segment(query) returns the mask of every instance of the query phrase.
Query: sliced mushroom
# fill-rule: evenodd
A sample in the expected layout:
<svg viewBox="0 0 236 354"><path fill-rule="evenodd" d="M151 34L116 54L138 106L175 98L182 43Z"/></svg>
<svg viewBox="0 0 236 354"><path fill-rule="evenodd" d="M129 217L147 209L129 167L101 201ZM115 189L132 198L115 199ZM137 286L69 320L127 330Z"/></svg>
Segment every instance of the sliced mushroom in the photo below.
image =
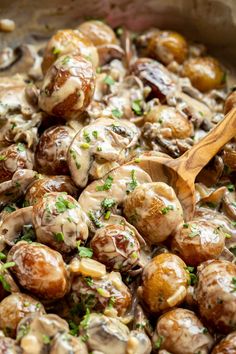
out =
<svg viewBox="0 0 236 354"><path fill-rule="evenodd" d="M4 263L0 261L0 275L1 279L0 288L0 301L1 301L11 293L19 293L20 291L20 290L12 276L9 271L9 268L6 267Z"/></svg>
<svg viewBox="0 0 236 354"><path fill-rule="evenodd" d="M139 135L138 129L130 122L122 120L101 119L96 120L95 122L81 129L74 138L69 148L68 155L68 163L72 178L77 186L82 187L86 186L89 177L96 179L103 177L108 172L115 167L123 163L129 159L130 153L135 146L137 142Z"/></svg>
<svg viewBox="0 0 236 354"><path fill-rule="evenodd" d="M107 44L103 45L97 46L97 48L99 56L99 63L100 65L104 65L110 62L111 60L116 59L122 60L125 54L123 49L119 46L115 44Z"/></svg>
<svg viewBox="0 0 236 354"><path fill-rule="evenodd" d="M20 54L21 54L19 50L15 49L15 50L9 47L5 47L7 48L3 48L0 53L0 71L4 71L8 69L13 65L14 65L19 58Z"/></svg>

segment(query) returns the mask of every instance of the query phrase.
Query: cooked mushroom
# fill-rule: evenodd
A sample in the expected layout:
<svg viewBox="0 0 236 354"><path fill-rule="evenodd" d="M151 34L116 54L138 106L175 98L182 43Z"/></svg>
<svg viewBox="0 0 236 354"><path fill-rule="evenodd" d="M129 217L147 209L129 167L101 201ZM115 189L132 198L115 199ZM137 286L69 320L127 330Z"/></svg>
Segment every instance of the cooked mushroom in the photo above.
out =
<svg viewBox="0 0 236 354"><path fill-rule="evenodd" d="M78 118L79 114L82 113L89 104L93 95L95 84L95 76L93 67L90 61L80 56L74 56L67 54L69 55L60 56L48 70L43 82L39 97L39 107L50 115L64 118L68 120L72 118Z"/></svg>
<svg viewBox="0 0 236 354"><path fill-rule="evenodd" d="M94 20L91 20L84 22L78 26L78 30L82 32L86 37L90 39L92 43L96 46L104 45L109 44L117 44L117 39L115 34L111 27L106 24L102 21Z"/></svg>
<svg viewBox="0 0 236 354"><path fill-rule="evenodd" d="M221 340L213 349L212 354L234 354L236 349L236 332L234 331Z"/></svg>
<svg viewBox="0 0 236 354"><path fill-rule="evenodd" d="M16 245L12 247L8 254L7 259L8 262L14 262L15 265L11 268L13 273L22 287L41 298L45 299L54 300L63 297L68 292L70 285L68 271L60 253L57 252L44 245L37 243L28 243L24 241L20 241Z"/></svg>
<svg viewBox="0 0 236 354"><path fill-rule="evenodd" d="M213 339L206 328L199 319L194 312L182 308L178 308L167 312L159 318L157 324L154 336L153 337L153 343L154 347L158 352L162 349L169 351L173 354L194 354L199 353L204 354L208 354L213 344Z"/></svg>
<svg viewBox="0 0 236 354"><path fill-rule="evenodd" d="M68 163L72 178L77 186L82 187L86 186L89 176L95 179L101 178L112 169L125 162L130 158L130 155L137 142L139 135L137 128L131 123L127 121L107 119L98 119L92 124L85 127L78 132L70 145L68 153Z"/></svg>
<svg viewBox="0 0 236 354"><path fill-rule="evenodd" d="M2 263L4 262L0 261L0 301L1 301L11 293L18 293L20 290L14 280L9 271L9 268L13 265L8 263Z"/></svg>
<svg viewBox="0 0 236 354"><path fill-rule="evenodd" d="M120 46L113 44L104 44L106 45L101 45L97 47L98 52L99 56L99 61L100 65L104 65L108 63L112 60L117 59L122 60L124 57L124 51Z"/></svg>
<svg viewBox="0 0 236 354"><path fill-rule="evenodd" d="M36 234L37 241L47 245L61 252L70 252L76 248L79 241L84 243L88 237L88 229L86 216L79 204L73 197L63 193L52 192L46 194L33 206L32 219Z"/></svg>
<svg viewBox="0 0 236 354"><path fill-rule="evenodd" d="M3 354L23 354L22 350L15 340L11 338L7 337L2 337L1 335L0 340L0 352Z"/></svg>
<svg viewBox="0 0 236 354"><path fill-rule="evenodd" d="M82 342L81 338L78 338L71 335L67 333L61 333L63 334L58 333L54 338L50 344L50 354L70 354L74 353L83 354L88 354L88 352L86 344Z"/></svg>

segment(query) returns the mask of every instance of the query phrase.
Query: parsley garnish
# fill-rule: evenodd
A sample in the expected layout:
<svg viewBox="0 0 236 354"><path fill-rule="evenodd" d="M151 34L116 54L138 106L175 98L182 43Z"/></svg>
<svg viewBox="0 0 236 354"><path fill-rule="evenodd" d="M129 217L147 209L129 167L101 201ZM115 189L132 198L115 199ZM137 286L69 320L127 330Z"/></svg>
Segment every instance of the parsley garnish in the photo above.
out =
<svg viewBox="0 0 236 354"><path fill-rule="evenodd" d="M110 190L111 186L112 186L113 178L114 177L108 176L105 181L105 182L102 186L98 186L96 187L96 191L103 191Z"/></svg>
<svg viewBox="0 0 236 354"><path fill-rule="evenodd" d="M52 51L53 55L59 56L58 55L62 52L61 51L59 48L53 47Z"/></svg>
<svg viewBox="0 0 236 354"><path fill-rule="evenodd" d="M99 228L103 227L103 223L97 218L93 211L90 210L88 213L88 215L90 219L97 228Z"/></svg>
<svg viewBox="0 0 236 354"><path fill-rule="evenodd" d="M79 255L82 258L92 258L93 254L93 250L91 248L80 246L80 241L77 242L77 247Z"/></svg>
<svg viewBox="0 0 236 354"><path fill-rule="evenodd" d="M183 226L183 228L188 228L189 226L189 224L188 223L184 223Z"/></svg>
<svg viewBox="0 0 236 354"><path fill-rule="evenodd" d="M6 269L12 267L16 266L15 265L15 262L8 262L4 264L0 267L1 274L0 275L0 282L1 282L4 289L5 290L9 292L11 291L11 287L9 283L6 281L5 276L4 274Z"/></svg>
<svg viewBox="0 0 236 354"><path fill-rule="evenodd" d="M106 211L112 208L116 203L114 199L110 198L105 198L101 203L102 209L103 207L105 211L106 209Z"/></svg>
<svg viewBox="0 0 236 354"><path fill-rule="evenodd" d="M89 287L92 287L93 285L93 279L92 278L88 276L89 277L85 277L84 279L86 283Z"/></svg>
<svg viewBox="0 0 236 354"><path fill-rule="evenodd" d="M191 228L191 232L187 235L191 238L192 238L196 236L199 236L200 234L200 230L196 228L198 227L196 225L192 225Z"/></svg>
<svg viewBox="0 0 236 354"><path fill-rule="evenodd" d="M94 130L92 133L92 134L96 140L98 137L98 131Z"/></svg>
<svg viewBox="0 0 236 354"><path fill-rule="evenodd" d="M44 335L43 333L42 337L43 343L46 344L50 344L51 342L51 340L49 336L48 335Z"/></svg>
<svg viewBox="0 0 236 354"><path fill-rule="evenodd" d="M62 61L62 65L64 65L68 64L69 60L70 62L70 58L71 57L68 56L64 57Z"/></svg>
<svg viewBox="0 0 236 354"><path fill-rule="evenodd" d="M80 169L81 168L81 164L79 162L78 164L76 153L73 149L71 149L69 150L70 154L75 162L77 169Z"/></svg>
<svg viewBox="0 0 236 354"><path fill-rule="evenodd" d="M134 190L137 186L138 185L137 180L135 176L135 170L132 170L131 173L131 182L127 184L128 189L126 191L127 195L128 194Z"/></svg>
<svg viewBox="0 0 236 354"><path fill-rule="evenodd" d="M79 331L79 327L76 323L71 320L68 321L68 322L70 330L69 333L73 336L77 336Z"/></svg>
<svg viewBox="0 0 236 354"><path fill-rule="evenodd" d="M17 150L20 152L22 152L26 150L25 147L25 145L21 143L18 143L17 146Z"/></svg>
<svg viewBox="0 0 236 354"><path fill-rule="evenodd" d="M104 79L103 81L105 81L103 82L110 86L112 86L115 82L111 76L107 75Z"/></svg>
<svg viewBox="0 0 236 354"><path fill-rule="evenodd" d="M123 114L119 109L116 108L112 110L112 115L117 118L121 118Z"/></svg>
<svg viewBox="0 0 236 354"><path fill-rule="evenodd" d="M235 186L232 184L228 184L227 187L228 191L231 192L235 191Z"/></svg>
<svg viewBox="0 0 236 354"><path fill-rule="evenodd" d="M85 314L83 319L80 323L80 327L84 328L82 329L87 329L88 327L90 316L90 311L87 307L86 310L86 314Z"/></svg>
<svg viewBox="0 0 236 354"><path fill-rule="evenodd" d="M190 267L190 266L185 269L189 272L190 278L189 282L188 280L188 285L192 285L193 286L195 285L197 281L197 277L195 273L193 272L195 272L195 268L194 267Z"/></svg>
<svg viewBox="0 0 236 354"><path fill-rule="evenodd" d="M86 342L89 338L89 336L87 334L85 335L80 336L81 340L84 342Z"/></svg>
<svg viewBox="0 0 236 354"><path fill-rule="evenodd" d="M6 156L0 155L0 161L2 161L6 160Z"/></svg>
<svg viewBox="0 0 236 354"><path fill-rule="evenodd" d="M108 308L113 308L115 304L116 299L115 298L114 296L111 296L108 303Z"/></svg>
<svg viewBox="0 0 236 354"><path fill-rule="evenodd" d="M76 205L64 198L62 197L64 196L59 196L57 199L56 204L55 202L56 209L58 213L62 213L66 211L68 209L73 209L77 206Z"/></svg>
<svg viewBox="0 0 236 354"><path fill-rule="evenodd" d="M90 145L89 143L83 143L79 146L83 149L89 149Z"/></svg>
<svg viewBox="0 0 236 354"><path fill-rule="evenodd" d="M61 232L57 233L55 233L53 234L56 241L59 242L63 242L64 240L64 234Z"/></svg>
<svg viewBox="0 0 236 354"><path fill-rule="evenodd" d="M160 349L162 343L164 338L162 337L164 336L158 336L158 339L155 341L154 346L155 349Z"/></svg>
<svg viewBox="0 0 236 354"><path fill-rule="evenodd" d="M87 143L88 143L92 140L91 139L88 132L86 130L85 132L84 130L83 135Z"/></svg>
<svg viewBox="0 0 236 354"><path fill-rule="evenodd" d="M0 252L0 260L2 260L6 259L6 255L2 252Z"/></svg>
<svg viewBox="0 0 236 354"><path fill-rule="evenodd" d="M233 277L231 282L233 286L233 290L230 292L235 292L236 290L236 277Z"/></svg>
<svg viewBox="0 0 236 354"><path fill-rule="evenodd" d="M167 205L167 206L161 209L161 213L164 215L166 215L169 211L174 210L174 207L171 205Z"/></svg>
<svg viewBox="0 0 236 354"><path fill-rule="evenodd" d="M3 208L3 210L9 213L11 213L15 211L16 211L16 207L13 205L15 204L11 205L8 205Z"/></svg>
<svg viewBox="0 0 236 354"><path fill-rule="evenodd" d="M139 100L135 100L132 102L132 106L131 106L133 111L134 111L136 115L140 116L144 113L143 112L141 105L141 102L143 101Z"/></svg>

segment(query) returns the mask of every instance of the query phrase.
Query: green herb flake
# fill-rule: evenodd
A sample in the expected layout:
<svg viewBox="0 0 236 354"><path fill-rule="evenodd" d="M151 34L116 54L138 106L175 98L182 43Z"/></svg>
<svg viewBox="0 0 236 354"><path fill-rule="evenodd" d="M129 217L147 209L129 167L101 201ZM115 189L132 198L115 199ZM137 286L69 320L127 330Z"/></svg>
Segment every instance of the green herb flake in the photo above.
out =
<svg viewBox="0 0 236 354"><path fill-rule="evenodd" d="M135 170L132 170L131 173L131 181L132 182L128 183L126 193L128 194L133 191L134 191L134 190L137 186L138 185L137 180L135 174Z"/></svg>
<svg viewBox="0 0 236 354"><path fill-rule="evenodd" d="M88 132L84 130L83 135L87 143L90 143L91 141L91 139Z"/></svg>
<svg viewBox="0 0 236 354"><path fill-rule="evenodd" d="M183 226L183 228L188 228L189 226L189 224L188 223L184 223Z"/></svg>
<svg viewBox="0 0 236 354"><path fill-rule="evenodd" d="M6 259L6 255L2 252L0 252L0 260L2 260Z"/></svg>
<svg viewBox="0 0 236 354"><path fill-rule="evenodd" d="M107 211L104 216L104 218L105 220L109 220L111 215L111 211Z"/></svg>
<svg viewBox="0 0 236 354"><path fill-rule="evenodd" d="M174 209L173 205L167 205L167 206L161 209L161 213L164 215L166 215L169 211L174 210Z"/></svg>
<svg viewBox="0 0 236 354"><path fill-rule="evenodd" d="M208 333L208 329L205 327L203 327L202 332L203 334L207 334Z"/></svg>
<svg viewBox="0 0 236 354"><path fill-rule="evenodd" d="M69 333L70 334L73 336L77 336L79 331L79 327L74 321L70 320L68 322L70 330Z"/></svg>
<svg viewBox="0 0 236 354"><path fill-rule="evenodd" d="M83 318L83 319L80 323L80 327L86 330L88 327L89 322L90 318L90 311L87 307L86 309L86 313Z"/></svg>
<svg viewBox="0 0 236 354"><path fill-rule="evenodd" d="M50 344L51 342L51 340L49 336L44 334L42 336L43 343L46 344Z"/></svg>
<svg viewBox="0 0 236 354"><path fill-rule="evenodd" d="M0 266L2 267L0 269L3 270L10 268L15 266L17 264L14 262L8 262L6 263Z"/></svg>
<svg viewBox="0 0 236 354"><path fill-rule="evenodd" d="M88 341L89 337L87 334L85 335L80 336L80 337L82 341L83 343L84 341L84 343Z"/></svg>
<svg viewBox="0 0 236 354"><path fill-rule="evenodd" d="M236 292L236 277L233 277L231 283L233 286L233 290L230 291L232 292Z"/></svg>
<svg viewBox="0 0 236 354"><path fill-rule="evenodd" d="M7 157L3 155L0 155L0 161L3 161L7 159Z"/></svg>
<svg viewBox="0 0 236 354"><path fill-rule="evenodd" d="M190 266L189 265L186 269L189 274L190 278L188 282L188 285L192 285L193 287L195 285L197 281L197 277L195 273L195 268Z"/></svg>
<svg viewBox="0 0 236 354"><path fill-rule="evenodd" d="M86 283L89 287L92 287L93 285L93 279L92 278L88 276L89 277L85 277L84 279Z"/></svg>
<svg viewBox="0 0 236 354"><path fill-rule="evenodd" d="M16 211L16 207L13 205L8 205L4 207L3 210L8 213L12 213L12 212Z"/></svg>
<svg viewBox="0 0 236 354"><path fill-rule="evenodd" d="M193 224L191 227L191 232L187 235L191 238L192 238L196 236L200 236L200 231L197 227L197 226Z"/></svg>
<svg viewBox="0 0 236 354"><path fill-rule="evenodd" d="M235 186L232 184L228 184L227 187L228 191L231 192L235 191Z"/></svg>
<svg viewBox="0 0 236 354"><path fill-rule="evenodd" d="M79 146L83 149L89 149L90 148L90 144L88 143L83 143Z"/></svg>
<svg viewBox="0 0 236 354"><path fill-rule="evenodd" d="M108 303L108 308L113 308L115 304L116 299L115 298L114 296L111 296Z"/></svg>
<svg viewBox="0 0 236 354"><path fill-rule="evenodd" d="M197 112L203 117L204 117L204 113L201 111Z"/></svg>
<svg viewBox="0 0 236 354"><path fill-rule="evenodd" d="M114 85L115 82L111 76L107 75L104 79L103 82L110 86Z"/></svg>
<svg viewBox="0 0 236 354"><path fill-rule="evenodd" d="M136 115L140 116L144 113L143 112L141 105L141 102L143 101L139 100L135 100L133 101L131 106L133 111L134 111Z"/></svg>
<svg viewBox="0 0 236 354"><path fill-rule="evenodd" d="M70 57L69 56L65 56L62 61L62 65L67 65L69 63L70 59Z"/></svg>
<svg viewBox="0 0 236 354"><path fill-rule="evenodd" d="M91 210L88 212L88 216L90 220L91 220L95 227L99 228L103 227L103 223L96 217L95 213Z"/></svg>
<svg viewBox="0 0 236 354"><path fill-rule="evenodd" d="M61 52L61 50L59 48L53 47L52 51L53 55L58 56Z"/></svg>
<svg viewBox="0 0 236 354"><path fill-rule="evenodd" d="M117 109L113 109L112 111L112 115L116 118L120 118L119 119L121 118L123 114L120 110L116 108Z"/></svg>
<svg viewBox="0 0 236 354"><path fill-rule="evenodd" d="M102 208L104 208L106 210L110 210L116 203L114 199L110 198L105 198L101 203Z"/></svg>
<svg viewBox="0 0 236 354"><path fill-rule="evenodd" d="M98 146L97 149L98 152L101 152L102 151L102 147Z"/></svg>
<svg viewBox="0 0 236 354"><path fill-rule="evenodd" d="M120 37L123 33L124 31L122 27L119 27L115 30L117 35L118 36Z"/></svg>
<svg viewBox="0 0 236 354"><path fill-rule="evenodd" d="M25 145L21 143L18 143L17 146L17 150L20 152L22 152L26 150Z"/></svg>
<svg viewBox="0 0 236 354"><path fill-rule="evenodd" d="M64 240L64 234L61 232L57 233L55 233L53 234L56 241L59 242L63 242Z"/></svg>
<svg viewBox="0 0 236 354"><path fill-rule="evenodd" d="M113 182L113 177L109 176L108 176L105 181L105 182L102 186L98 186L96 187L96 191L105 191L110 190Z"/></svg>
<svg viewBox="0 0 236 354"><path fill-rule="evenodd" d="M161 348L161 344L162 344L164 338L162 338L164 337L159 335L157 339L154 344L154 348L156 349L160 349Z"/></svg>
<svg viewBox="0 0 236 354"><path fill-rule="evenodd" d="M136 163L140 163L141 162L141 158L135 158L134 161Z"/></svg>
<svg viewBox="0 0 236 354"><path fill-rule="evenodd" d="M83 258L92 258L93 254L93 250L91 248L85 247L79 245L79 243L78 241L77 246L78 252L80 257Z"/></svg>
<svg viewBox="0 0 236 354"><path fill-rule="evenodd" d="M99 74L100 74L102 69L100 68L102 67L97 67L96 69L96 73Z"/></svg>
<svg viewBox="0 0 236 354"><path fill-rule="evenodd" d="M92 130L92 134L96 140L98 137L98 131L94 130L93 132Z"/></svg>
<svg viewBox="0 0 236 354"><path fill-rule="evenodd" d="M73 209L77 206L71 202L70 201L66 199L65 199L62 195L58 197L55 203L56 209L58 213L62 213L69 209Z"/></svg>
<svg viewBox="0 0 236 354"><path fill-rule="evenodd" d="M11 291L11 287L10 285L6 280L3 274L0 274L0 281L4 289L5 290L9 292Z"/></svg>

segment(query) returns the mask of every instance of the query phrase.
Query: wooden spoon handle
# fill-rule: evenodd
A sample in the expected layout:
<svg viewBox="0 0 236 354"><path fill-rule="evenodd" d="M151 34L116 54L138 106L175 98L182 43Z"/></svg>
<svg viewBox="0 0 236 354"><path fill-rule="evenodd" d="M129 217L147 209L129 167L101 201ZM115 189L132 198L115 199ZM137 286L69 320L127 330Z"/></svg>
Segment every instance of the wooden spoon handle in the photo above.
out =
<svg viewBox="0 0 236 354"><path fill-rule="evenodd" d="M180 175L185 176L189 180L194 181L196 177L201 170L222 147L236 135L236 106L226 115L224 119L215 126L208 134L189 150L184 153L181 157L173 161L175 165L175 169Z"/></svg>

